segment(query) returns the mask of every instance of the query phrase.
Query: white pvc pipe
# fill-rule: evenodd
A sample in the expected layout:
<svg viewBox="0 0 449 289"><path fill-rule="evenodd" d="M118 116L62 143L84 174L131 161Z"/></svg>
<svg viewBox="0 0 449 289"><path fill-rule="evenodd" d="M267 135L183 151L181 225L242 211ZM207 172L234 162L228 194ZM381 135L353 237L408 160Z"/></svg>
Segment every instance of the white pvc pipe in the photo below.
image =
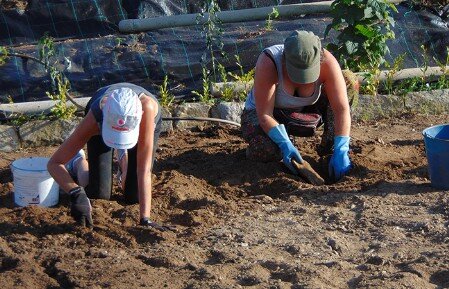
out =
<svg viewBox="0 0 449 289"><path fill-rule="evenodd" d="M50 112L52 107L54 107L57 101L49 100L45 100L47 101L28 102L8 104L0 104L0 120L3 116L6 119L12 119L17 114L34 115L45 114ZM204 121L219 122L233 125L240 126L240 124L236 122L228 120L215 118L197 117L163 117L162 120L167 121L172 121L176 120L185 121ZM90 97L84 97L82 98L76 98L76 101L80 106L85 107L90 99ZM67 102L67 106L74 106L73 102Z"/></svg>
<svg viewBox="0 0 449 289"><path fill-rule="evenodd" d="M266 20L269 14L275 9L278 11L280 17L285 17L319 13L325 13L331 11L331 5L333 1L322 1L324 2L306 3L272 6L247 9L223 11L220 11L214 14L222 23L227 23L247 21ZM128 33L149 31L158 29L185 26L189 26L199 24L204 24L209 18L209 13L205 13L202 15L199 13L194 13L192 14L188 14L165 16L141 19L131 19L121 20L119 23L119 28L120 32ZM387 2L396 4L402 2L402 0L391 0Z"/></svg>
<svg viewBox="0 0 449 289"><path fill-rule="evenodd" d="M417 77L425 77L427 80L432 81L443 74L442 68L438 66L436 67L427 67L424 73L424 68L412 68L404 69L400 70L392 76L392 80L396 81L397 80L402 80ZM389 71L385 70L380 73L379 77L380 81L385 81L388 79L388 75ZM357 73L359 77L359 81L362 83L366 83L366 79L364 78L363 73ZM446 73L449 73L449 66L446 66Z"/></svg>
<svg viewBox="0 0 449 289"><path fill-rule="evenodd" d="M222 92L225 88L231 88L233 91L235 93L247 90L252 88L253 82L225 82L211 83L210 90L211 94L215 96L221 96ZM415 77L420 77L424 76L423 68L409 68L407 69L399 70L391 76L391 80L395 81L407 79ZM443 74L441 67L428 67L425 73L425 78L430 81L433 81ZM367 80L365 76L366 72L357 72L358 79L360 84L366 84ZM390 77L388 75L389 71L385 70L380 72L379 78L380 82L385 81ZM449 71L449 66L446 66L446 71Z"/></svg>
<svg viewBox="0 0 449 289"><path fill-rule="evenodd" d="M226 11L221 11L214 14L223 23L228 23L244 21L250 21L267 19L269 14L273 11L273 7L279 11L279 16L292 16L304 14L319 13L329 12L332 1L324 1L324 2L296 4L284 5L246 9ZM209 17L209 13L205 13L201 16L198 12L194 14L189 14L166 16L142 19L130 19L119 21L119 30L126 33L139 32L167 28L183 26L188 26L205 23Z"/></svg>
<svg viewBox="0 0 449 289"><path fill-rule="evenodd" d="M44 101L28 102L18 103L4 104L0 104L0 115L5 115L3 116L9 117L12 115L16 114L37 115L43 113L47 113L56 105L58 101L50 100L46 100ZM81 106L85 107L90 99L90 97L83 97L81 98L76 98L75 101ZM68 107L75 106L72 102L68 101L66 103Z"/></svg>

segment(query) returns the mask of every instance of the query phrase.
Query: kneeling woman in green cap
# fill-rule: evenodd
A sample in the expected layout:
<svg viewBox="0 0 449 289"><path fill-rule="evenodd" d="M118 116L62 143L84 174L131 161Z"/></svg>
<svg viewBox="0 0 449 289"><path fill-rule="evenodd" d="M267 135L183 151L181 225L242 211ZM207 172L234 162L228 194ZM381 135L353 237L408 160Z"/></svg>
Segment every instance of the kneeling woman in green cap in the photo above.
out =
<svg viewBox="0 0 449 289"><path fill-rule="evenodd" d="M324 132L319 152L322 155L333 153L329 163L330 177L336 181L349 172L351 163L348 153L349 149L351 118L346 85L341 68L333 55L328 50L322 49L320 39L310 31L295 31L285 39L284 44L271 46L263 50L256 63L254 85L247 98L242 116L242 130L243 136L248 143L247 154L248 159L268 162L283 159L283 163L296 175L297 171L291 160L302 164L303 160L298 150L291 142L289 135L300 136L310 136L315 133L315 129L324 122Z"/></svg>
<svg viewBox="0 0 449 289"><path fill-rule="evenodd" d="M92 225L92 209L89 198L110 199L112 184L112 150L116 149L122 174L121 179L125 193L125 197L130 203L138 202L140 210L140 224L161 229L166 228L155 223L150 220L150 215L152 192L151 175L154 158L161 127L161 109L155 96L140 86L129 83L117 83L99 89L91 99L86 108L86 115L74 131L57 150L50 159L48 165L48 170L52 176L62 189L70 195L71 205L71 214L77 222L88 226ZM88 173L88 180L84 177L76 183L66 164L72 163L71 159L76 158L87 142L88 164L84 166ZM77 175L85 175L82 171Z"/></svg>

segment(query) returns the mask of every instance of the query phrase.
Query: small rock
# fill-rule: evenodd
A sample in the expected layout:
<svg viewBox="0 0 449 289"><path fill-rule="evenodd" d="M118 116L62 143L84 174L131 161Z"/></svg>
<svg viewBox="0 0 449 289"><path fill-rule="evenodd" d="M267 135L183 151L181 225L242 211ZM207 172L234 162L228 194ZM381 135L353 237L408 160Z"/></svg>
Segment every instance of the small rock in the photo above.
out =
<svg viewBox="0 0 449 289"><path fill-rule="evenodd" d="M329 245L332 249L333 250L337 252L341 252L341 248L337 243L335 239L329 238L327 241L327 245Z"/></svg>
<svg viewBox="0 0 449 289"><path fill-rule="evenodd" d="M270 197L266 195L258 195L254 196L254 199L258 200L265 204L269 204L273 203L273 199Z"/></svg>
<svg viewBox="0 0 449 289"><path fill-rule="evenodd" d="M256 276L248 275L243 275L245 276L241 276L237 279L239 280L239 284L243 286L253 286L261 283L262 282L261 279Z"/></svg>
<svg viewBox="0 0 449 289"><path fill-rule="evenodd" d="M200 280L215 279L215 276L205 268L200 268L196 270L195 271L192 277L195 279Z"/></svg>
<svg viewBox="0 0 449 289"><path fill-rule="evenodd" d="M355 268L358 270L362 271L366 271L370 268L365 264L360 264L362 265L359 265Z"/></svg>
<svg viewBox="0 0 449 289"><path fill-rule="evenodd" d="M286 245L285 247L284 245L284 250L293 255L297 255L300 251L300 248L295 245Z"/></svg>
<svg viewBox="0 0 449 289"><path fill-rule="evenodd" d="M340 264L338 263L340 262L334 261L331 261L322 263L324 265L329 268L333 267Z"/></svg>
<svg viewBox="0 0 449 289"><path fill-rule="evenodd" d="M366 262L366 263L376 265L383 265L384 263L384 261L382 257L378 256L371 256Z"/></svg>

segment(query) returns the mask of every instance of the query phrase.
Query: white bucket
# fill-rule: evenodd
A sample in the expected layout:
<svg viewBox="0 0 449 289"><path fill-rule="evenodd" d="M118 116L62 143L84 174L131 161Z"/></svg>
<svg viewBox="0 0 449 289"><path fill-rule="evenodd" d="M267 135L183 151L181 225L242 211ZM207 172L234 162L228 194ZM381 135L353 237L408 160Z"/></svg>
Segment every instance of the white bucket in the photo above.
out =
<svg viewBox="0 0 449 289"><path fill-rule="evenodd" d="M16 160L11 164L11 169L13 174L14 192L14 201L16 205L20 206L37 205L45 207L55 206L59 200L59 186L50 175L47 169L48 158L38 157L30 157Z"/></svg>

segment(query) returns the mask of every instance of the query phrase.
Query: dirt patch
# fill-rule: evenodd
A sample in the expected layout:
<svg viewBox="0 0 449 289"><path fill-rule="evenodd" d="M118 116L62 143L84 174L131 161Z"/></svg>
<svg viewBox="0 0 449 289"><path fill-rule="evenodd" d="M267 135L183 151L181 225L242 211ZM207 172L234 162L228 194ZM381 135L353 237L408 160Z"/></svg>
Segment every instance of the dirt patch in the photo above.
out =
<svg viewBox="0 0 449 289"><path fill-rule="evenodd" d="M280 163L263 164L246 160L244 143L237 128L212 126L196 131L177 132L162 136L156 169L153 177L154 193L153 216L158 221L171 223L177 226L178 232L158 232L137 226L138 205L126 205L117 189L110 200L93 200L95 228L91 229L76 228L68 213L68 198L62 194L59 206L52 208L29 207L21 208L13 206L11 173L8 165L16 158L33 155L50 155L56 148L47 147L0 155L0 287L7 288L239 288L246 286L253 288L447 288L449 284L449 197L447 192L432 188L428 179L427 165L421 131L431 125L449 122L449 116L400 116L378 122L354 124L351 156L355 164L354 172L337 184L314 186L287 172ZM318 137L297 140L303 157L319 172L324 175L314 148L319 141Z"/></svg>

